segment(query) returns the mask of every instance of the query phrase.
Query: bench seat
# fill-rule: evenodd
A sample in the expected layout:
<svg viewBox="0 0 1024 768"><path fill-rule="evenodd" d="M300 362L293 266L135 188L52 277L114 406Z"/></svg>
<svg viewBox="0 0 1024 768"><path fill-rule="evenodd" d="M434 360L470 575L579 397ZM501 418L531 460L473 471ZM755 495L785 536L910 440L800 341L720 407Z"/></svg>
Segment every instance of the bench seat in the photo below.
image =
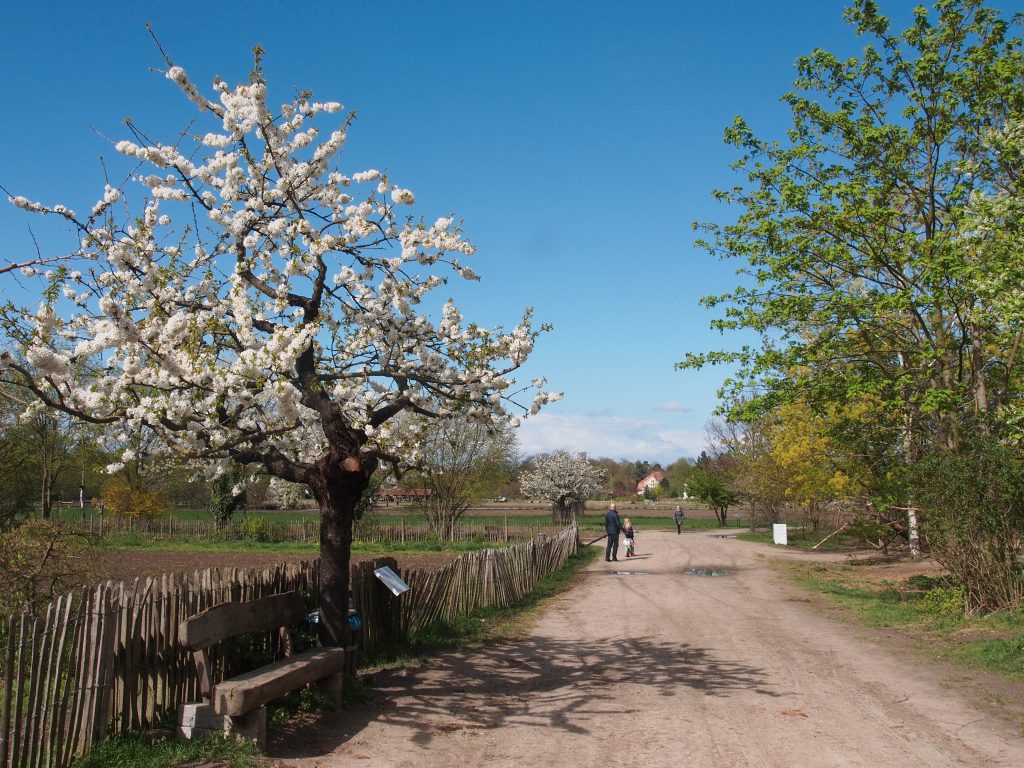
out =
<svg viewBox="0 0 1024 768"><path fill-rule="evenodd" d="M308 650L214 685L210 700L216 714L235 717L244 715L287 693L341 672L345 662L345 649L336 647L327 647Z"/></svg>

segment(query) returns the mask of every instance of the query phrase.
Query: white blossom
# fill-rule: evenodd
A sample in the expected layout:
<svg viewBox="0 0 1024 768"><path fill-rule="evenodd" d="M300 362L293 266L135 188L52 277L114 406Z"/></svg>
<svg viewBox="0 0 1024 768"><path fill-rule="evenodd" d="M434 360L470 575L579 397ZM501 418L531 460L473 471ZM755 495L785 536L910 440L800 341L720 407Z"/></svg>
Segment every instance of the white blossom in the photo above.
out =
<svg viewBox="0 0 1024 768"><path fill-rule="evenodd" d="M59 305L9 309L0 317L9 338L24 340L24 355L51 396L90 417L152 432L176 454L202 462L225 462L234 455L276 458L291 468L312 468L339 434L364 457L385 457L407 467L420 454L416 436L394 429L388 417L410 406L446 418L456 413L486 425L514 424L560 396L542 391L545 379L535 378L527 388L516 385L515 373L531 353L537 333L528 312L512 328L484 328L467 320L452 300L433 313L428 294L456 279L476 280L476 273L454 259L475 253L451 215L413 220L393 213L393 206L415 204L413 191L393 185L381 171L338 169L349 125L335 117L342 104L300 96L288 106L269 108L266 85L258 79L231 87L218 79L206 96L179 66L171 66L165 74L200 111L188 133L168 132L166 143L137 137L114 145L135 166L122 188L107 185L76 236L81 247L45 276ZM9 202L30 213L75 219L72 209L13 196ZM72 360L99 364L104 375L91 378ZM31 264L24 275L40 274Z"/></svg>

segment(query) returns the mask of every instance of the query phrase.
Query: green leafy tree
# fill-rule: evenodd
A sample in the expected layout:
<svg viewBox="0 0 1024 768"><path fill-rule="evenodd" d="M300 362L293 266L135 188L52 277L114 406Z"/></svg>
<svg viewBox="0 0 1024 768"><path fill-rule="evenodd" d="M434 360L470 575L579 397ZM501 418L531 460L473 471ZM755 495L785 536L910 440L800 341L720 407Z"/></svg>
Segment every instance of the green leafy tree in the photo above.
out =
<svg viewBox="0 0 1024 768"><path fill-rule="evenodd" d="M208 512L218 525L230 521L236 512L243 508L247 501L245 472L243 467L234 466L229 469L214 479L211 484L211 493L207 508Z"/></svg>
<svg viewBox="0 0 1024 768"><path fill-rule="evenodd" d="M31 468L33 463L33 440L26 427L18 420L16 410L12 402L0 396L0 528L6 528L17 518L29 515L38 492Z"/></svg>
<svg viewBox="0 0 1024 768"><path fill-rule="evenodd" d="M893 31L873 0L856 0L844 14L856 33L870 40L860 57L843 60L821 49L799 59L795 89L784 96L793 119L785 141L762 140L741 117L726 130L726 140L743 153L735 166L745 179L716 197L740 209L733 224L704 223L702 244L716 257L741 259L744 284L730 293L704 298L705 306L726 309L714 325L723 330L751 329L761 334L761 345L732 352L688 354L681 367L733 362L738 372L723 385L724 411L734 418L755 420L786 402L803 402L816 411L854 402L868 394L878 399L886 420L869 426L873 438L888 441L903 473L930 445L957 449L967 423L983 430L991 415L1017 391L1016 346L1003 344L1006 332L976 307L985 300L976 289L977 273L985 264L984 244L966 237L962 225L973 194L993 190L1001 171L998 154L987 139L993 130L1024 111L1024 70L1019 39L1011 36L1009 24L979 0L939 0L932 11L916 8L912 25L901 33ZM905 498L911 542L916 542L912 498Z"/></svg>
<svg viewBox="0 0 1024 768"><path fill-rule="evenodd" d="M729 487L727 480L723 476L714 474L703 468L698 467L692 474L689 481L690 496L713 509L719 526L727 526L728 510L739 501L739 495Z"/></svg>
<svg viewBox="0 0 1024 768"><path fill-rule="evenodd" d="M677 496L682 496L684 492L688 493L687 488L688 480L694 469L694 462L686 458L681 458L667 466L666 477L671 493Z"/></svg>

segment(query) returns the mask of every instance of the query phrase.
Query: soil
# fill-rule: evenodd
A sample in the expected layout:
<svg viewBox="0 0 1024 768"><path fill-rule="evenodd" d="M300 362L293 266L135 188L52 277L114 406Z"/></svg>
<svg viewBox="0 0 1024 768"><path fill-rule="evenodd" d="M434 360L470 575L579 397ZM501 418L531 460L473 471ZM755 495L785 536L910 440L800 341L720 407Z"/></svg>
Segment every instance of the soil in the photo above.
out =
<svg viewBox="0 0 1024 768"><path fill-rule="evenodd" d="M98 567L98 580L130 581L136 577L158 576L167 573L191 573L196 570L237 567L252 568L272 567L291 560L297 561L314 559L316 554L305 556L294 555L290 557L268 552L250 553L138 551L113 550L100 553L101 561ZM453 560L455 555L439 553L424 553L413 555L403 555L397 558L400 568L436 569ZM353 555L353 562L374 559L374 557Z"/></svg>
<svg viewBox="0 0 1024 768"><path fill-rule="evenodd" d="M992 768L1024 765L1024 686L998 677L955 669L928 658L895 633L852 625L825 601L790 584L772 566L772 559L807 556L712 534L639 531L637 558L589 566L575 587L552 601L521 640L442 653L423 666L374 675L371 700L345 711L326 715L272 738L270 752L279 764L304 768L339 768L343 766L518 766L539 761L569 768L620 766L711 768L879 768ZM905 574L907 567L879 561L866 566ZM823 553L818 559L844 559L847 555Z"/></svg>

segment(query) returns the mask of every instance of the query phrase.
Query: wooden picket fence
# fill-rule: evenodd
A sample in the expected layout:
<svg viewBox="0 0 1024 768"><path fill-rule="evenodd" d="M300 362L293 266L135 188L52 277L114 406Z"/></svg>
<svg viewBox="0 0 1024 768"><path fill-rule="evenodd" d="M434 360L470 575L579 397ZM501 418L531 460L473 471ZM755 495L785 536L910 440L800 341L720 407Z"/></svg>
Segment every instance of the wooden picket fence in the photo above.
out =
<svg viewBox="0 0 1024 768"><path fill-rule="evenodd" d="M105 536L123 534L136 534L178 540L203 540L217 537L230 540L257 539L276 542L317 542L319 538L319 519L312 517L303 520L279 521L257 515L218 524L209 519L177 520L172 517L141 519L112 516L89 515L81 521L72 519L68 522L89 536ZM475 541L501 543L529 541L536 533L555 535L564 528L563 524L522 521L510 516L498 524L481 522L471 518L459 520L453 528L451 539L456 542ZM386 543L402 543L427 540L435 534L421 516L383 517L373 516L354 522L353 535L355 541Z"/></svg>
<svg viewBox="0 0 1024 768"><path fill-rule="evenodd" d="M293 590L309 595L311 608L319 604L318 561L287 564L264 570L230 568L136 580L130 584L109 582L59 599L35 616L11 616L6 623L0 683L0 768L63 768L108 735L165 727L173 722L179 704L199 699L198 680L191 655L178 644L177 628L180 621L220 602L247 600ZM561 566L580 546L575 525L554 536L542 536L513 547L465 554L438 571L400 570L392 557L352 565L352 601L362 620L360 646L367 653L399 639L407 632L479 607L510 604L526 595L540 578ZM386 564L401 574L411 589L396 600L372 572ZM232 660L225 654L213 660L214 680L233 675ZM273 640L269 634L264 646L272 652Z"/></svg>

